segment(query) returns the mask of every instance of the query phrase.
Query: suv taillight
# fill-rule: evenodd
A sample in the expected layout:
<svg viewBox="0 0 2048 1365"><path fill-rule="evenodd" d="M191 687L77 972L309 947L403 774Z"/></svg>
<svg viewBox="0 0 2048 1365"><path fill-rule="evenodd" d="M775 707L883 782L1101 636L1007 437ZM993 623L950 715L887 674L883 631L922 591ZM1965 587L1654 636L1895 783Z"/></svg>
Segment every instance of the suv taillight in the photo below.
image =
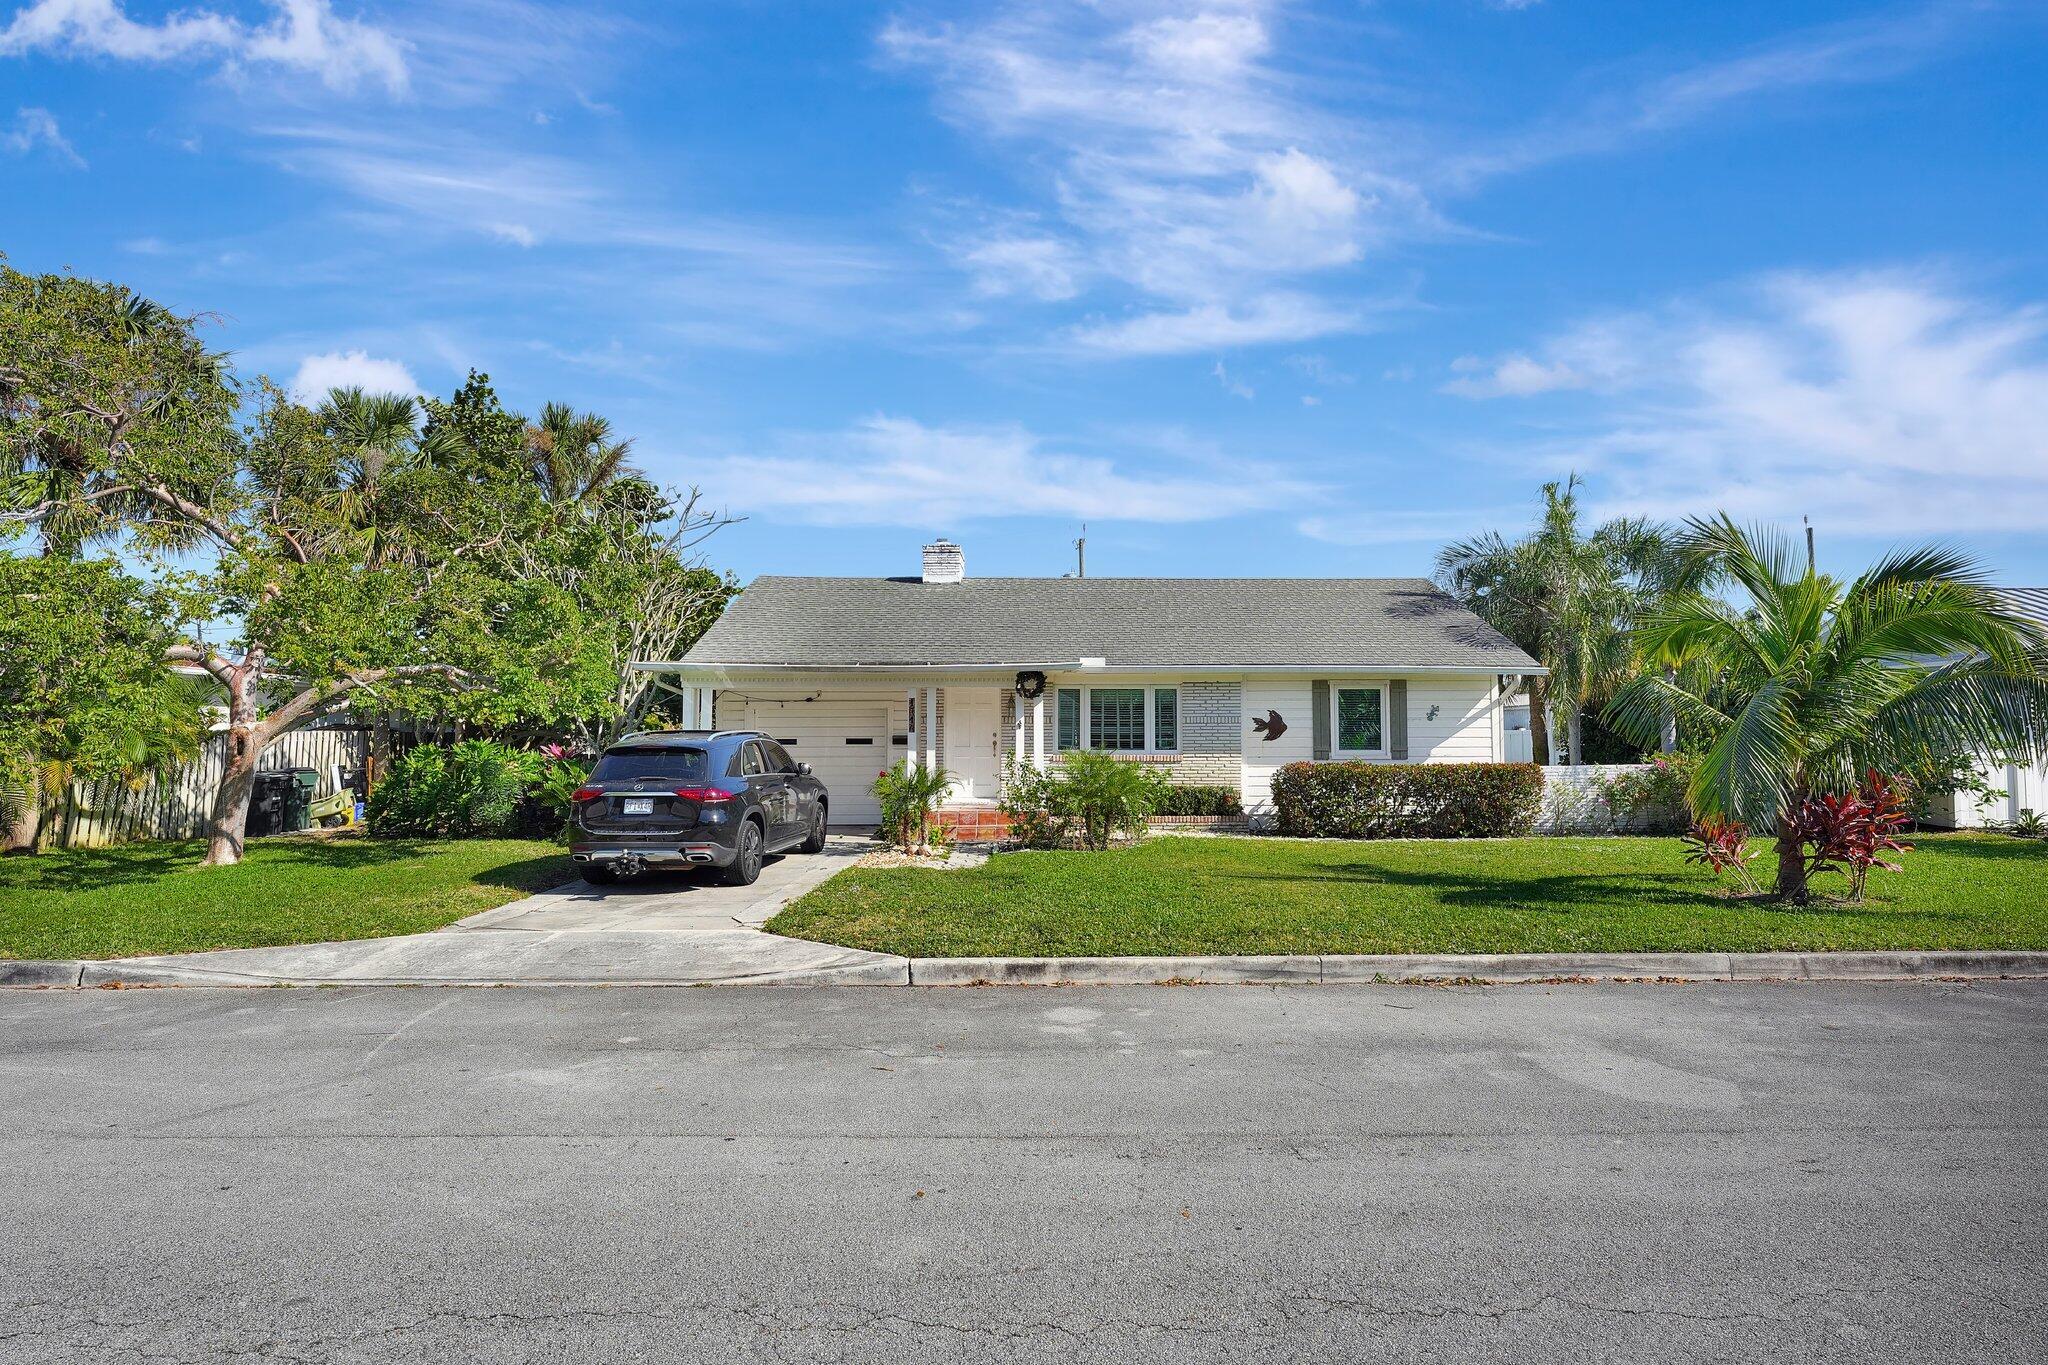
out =
<svg viewBox="0 0 2048 1365"><path fill-rule="evenodd" d="M686 787L677 787L673 792L676 797L696 802L700 804L720 804L729 802L734 799L731 793L715 787Z"/></svg>
<svg viewBox="0 0 2048 1365"><path fill-rule="evenodd" d="M604 794L602 788L591 786L577 788L572 794L572 802L578 804L592 800Z"/></svg>

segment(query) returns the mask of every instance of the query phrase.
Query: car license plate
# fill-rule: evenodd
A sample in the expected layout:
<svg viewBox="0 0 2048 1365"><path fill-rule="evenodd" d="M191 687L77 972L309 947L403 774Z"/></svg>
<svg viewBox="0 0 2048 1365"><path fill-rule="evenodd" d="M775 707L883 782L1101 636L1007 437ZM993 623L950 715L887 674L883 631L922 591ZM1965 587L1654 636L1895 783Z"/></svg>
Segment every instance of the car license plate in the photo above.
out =
<svg viewBox="0 0 2048 1365"><path fill-rule="evenodd" d="M651 815L653 806L653 797L629 797L623 799L622 814L627 815Z"/></svg>

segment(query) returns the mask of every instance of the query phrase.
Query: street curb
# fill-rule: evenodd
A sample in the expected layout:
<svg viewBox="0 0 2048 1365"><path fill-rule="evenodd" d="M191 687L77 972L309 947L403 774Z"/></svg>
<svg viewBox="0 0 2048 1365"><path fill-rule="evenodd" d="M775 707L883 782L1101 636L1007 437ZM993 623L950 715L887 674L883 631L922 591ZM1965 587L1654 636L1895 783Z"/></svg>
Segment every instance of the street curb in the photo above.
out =
<svg viewBox="0 0 2048 1365"><path fill-rule="evenodd" d="M910 961L910 985L1273 984L1323 984L1449 982L1500 983L1601 980L1767 981L1876 980L1964 977L2048 977L2048 952L1875 952L1723 953L1237 956L1063 958L923 958Z"/></svg>
<svg viewBox="0 0 2048 1365"><path fill-rule="evenodd" d="M0 960L0 988L90 988L121 985L260 988L284 985L309 987L578 985L589 986L932 986L1023 985L1471 983L1490 984L1601 981L1868 981L1947 978L2048 978L2048 952L2018 951L1429 955L1309 955L1010 958L925 958L809 968L712 981L674 979L278 978L175 965L162 962Z"/></svg>
<svg viewBox="0 0 2048 1365"><path fill-rule="evenodd" d="M82 961L64 960L0 960L0 987L75 987L80 985L86 964Z"/></svg>

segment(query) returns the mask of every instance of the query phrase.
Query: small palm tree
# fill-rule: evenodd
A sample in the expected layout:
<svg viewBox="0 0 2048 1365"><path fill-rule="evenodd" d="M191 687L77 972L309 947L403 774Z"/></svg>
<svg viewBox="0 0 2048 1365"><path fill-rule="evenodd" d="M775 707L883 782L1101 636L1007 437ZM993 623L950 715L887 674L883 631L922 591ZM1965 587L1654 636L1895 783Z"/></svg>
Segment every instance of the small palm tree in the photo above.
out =
<svg viewBox="0 0 2048 1365"><path fill-rule="evenodd" d="M1671 534L1661 523L1620 517L1582 532L1577 497L1578 477L1543 485L1544 511L1536 531L1512 543L1494 531L1444 548L1437 557L1436 582L1550 670L1548 677L1529 680L1532 737L1539 761L1556 761L1555 749L1565 747L1572 763L1583 762L1581 716L1587 707L1613 693L1647 662L1637 656L1631 629L1636 618L1663 595L1690 582L1689 562L1673 553ZM1555 746L1549 733L1549 709L1555 704L1566 712L1567 745Z"/></svg>
<svg viewBox="0 0 2048 1365"><path fill-rule="evenodd" d="M1849 584L1817 573L1782 534L1740 527L1724 516L1689 522L1681 547L1699 569L1739 588L1748 601L1738 608L1694 590L1673 595L1637 627L1636 644L1643 654L1687 661L1675 677L1648 673L1625 686L1606 710L1610 723L1633 739L1655 734L1669 708L1713 738L1687 792L1695 814L1777 831L1777 896L1801 904L1808 898L1807 862L1789 816L1811 796L1852 792L1867 772L1901 773L1956 752L2003 752L2030 763L2048 750L2048 640L2040 627L2005 607L1973 560L1938 546L1893 552Z"/></svg>
<svg viewBox="0 0 2048 1365"><path fill-rule="evenodd" d="M920 761L914 763L906 760L879 774L872 786L881 808L885 835L903 849L922 849L929 845L931 818L954 785L955 776L942 766L930 767Z"/></svg>

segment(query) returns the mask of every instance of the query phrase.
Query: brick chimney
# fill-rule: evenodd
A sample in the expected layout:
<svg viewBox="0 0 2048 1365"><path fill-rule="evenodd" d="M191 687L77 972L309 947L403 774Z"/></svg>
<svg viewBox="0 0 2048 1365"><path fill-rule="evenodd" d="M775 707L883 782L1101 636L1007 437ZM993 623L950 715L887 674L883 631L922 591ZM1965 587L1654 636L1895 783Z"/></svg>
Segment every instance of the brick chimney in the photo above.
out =
<svg viewBox="0 0 2048 1365"><path fill-rule="evenodd" d="M926 583L959 583L965 578L964 554L960 546L946 539L942 538L923 547L922 562L922 581Z"/></svg>

